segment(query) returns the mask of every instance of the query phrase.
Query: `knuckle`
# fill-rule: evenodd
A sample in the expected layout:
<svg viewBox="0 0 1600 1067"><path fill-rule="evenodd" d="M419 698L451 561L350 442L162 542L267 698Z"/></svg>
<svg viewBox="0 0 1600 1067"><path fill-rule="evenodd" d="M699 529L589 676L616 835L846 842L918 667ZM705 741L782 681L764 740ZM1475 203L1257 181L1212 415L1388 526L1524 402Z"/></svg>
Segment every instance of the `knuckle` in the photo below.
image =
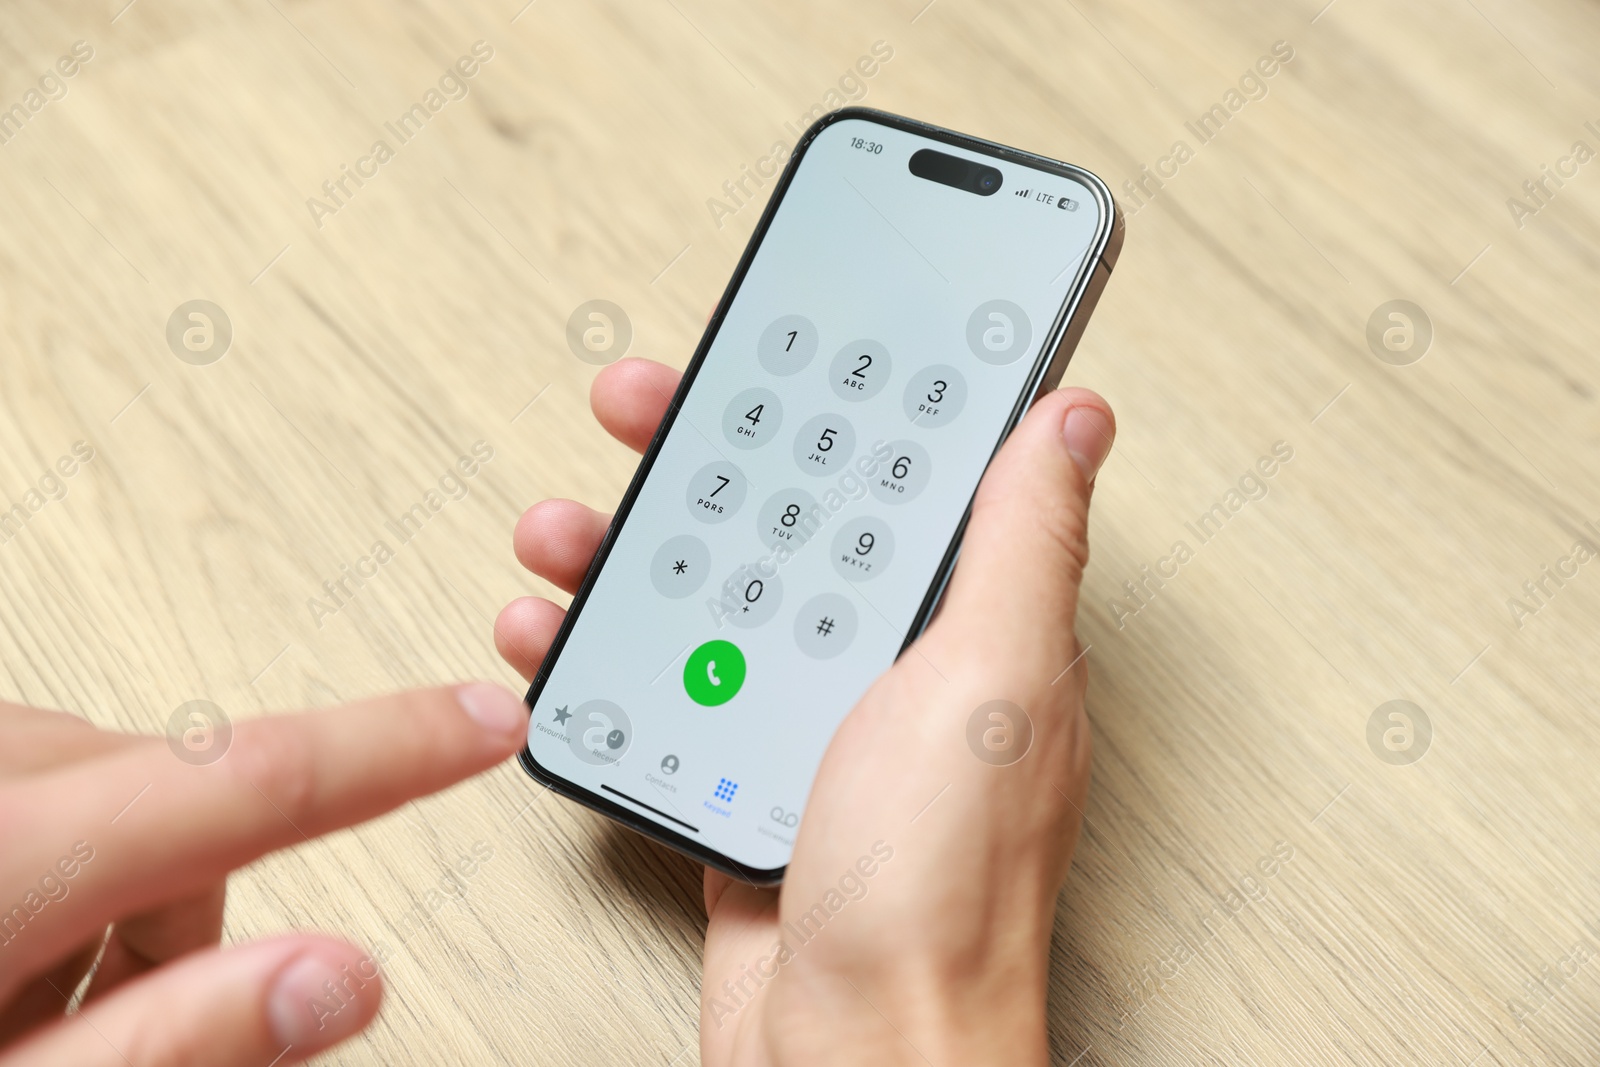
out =
<svg viewBox="0 0 1600 1067"><path fill-rule="evenodd" d="M1040 529L1052 540L1059 551L1058 565L1064 570L1065 576L1074 587L1081 583L1089 561L1089 546L1086 514L1080 509L1064 502L1048 508L1040 518Z"/></svg>
<svg viewBox="0 0 1600 1067"><path fill-rule="evenodd" d="M231 764L236 775L259 792L291 822L298 824L313 810L319 789L318 772L309 735L296 727L296 720L290 719L265 722L237 739L230 754L237 758L223 761Z"/></svg>
<svg viewBox="0 0 1600 1067"><path fill-rule="evenodd" d="M453 692L448 689L408 690L393 697L391 720L395 725L396 752L408 757L430 753L442 759L462 750L465 738L473 735L474 729L460 710Z"/></svg>
<svg viewBox="0 0 1600 1067"><path fill-rule="evenodd" d="M131 1063L183 1064L198 1063L199 1045L186 1033L168 1031L161 1033L161 1027L152 1014L150 1018L138 1020L119 1040L119 1052Z"/></svg>
<svg viewBox="0 0 1600 1067"><path fill-rule="evenodd" d="M987 476L979 486L974 502L974 525L988 534L987 540L1009 537L1018 539L1009 548L1023 548L1056 556L1050 566L1060 565L1074 584L1080 581L1089 559L1088 522L1085 491L1071 486L1063 486L1041 494L1033 481L1022 484L1011 478Z"/></svg>
<svg viewBox="0 0 1600 1067"><path fill-rule="evenodd" d="M1071 739L1068 760L1070 773L1074 780L1087 779L1092 763L1093 738L1086 716L1080 707L1074 715L1070 735Z"/></svg>

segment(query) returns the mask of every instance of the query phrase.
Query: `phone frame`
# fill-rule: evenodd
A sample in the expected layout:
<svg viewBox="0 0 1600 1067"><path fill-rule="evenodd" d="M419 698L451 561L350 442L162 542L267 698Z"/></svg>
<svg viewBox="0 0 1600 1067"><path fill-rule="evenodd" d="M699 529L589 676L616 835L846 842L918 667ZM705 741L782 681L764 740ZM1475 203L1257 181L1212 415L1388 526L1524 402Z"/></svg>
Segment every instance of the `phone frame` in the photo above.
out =
<svg viewBox="0 0 1600 1067"><path fill-rule="evenodd" d="M825 128L851 118L875 123L984 156L1036 169L1082 183L1094 195L1101 219L1071 287L1040 347L1034 368L998 435L989 461L1035 400L1058 384L1120 252L1125 226L1108 186L1094 173L1077 166L874 109L849 106L820 117L799 139L788 160L653 437L643 456L561 625L524 699L531 713L631 510L724 322L724 318L809 147ZM688 836L652 821L617 802L560 777L537 764L526 742L518 757L523 769L539 784L716 869L754 885L774 885L782 882L787 865L769 869L751 868ZM954 568L971 512L970 499L896 658L919 636L933 616Z"/></svg>

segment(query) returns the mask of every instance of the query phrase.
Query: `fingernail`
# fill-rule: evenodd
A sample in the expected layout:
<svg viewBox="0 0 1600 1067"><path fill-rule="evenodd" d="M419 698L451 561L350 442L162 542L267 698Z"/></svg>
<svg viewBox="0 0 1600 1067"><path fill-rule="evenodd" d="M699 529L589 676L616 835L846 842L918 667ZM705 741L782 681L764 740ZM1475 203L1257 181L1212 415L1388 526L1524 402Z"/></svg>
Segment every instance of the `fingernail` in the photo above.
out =
<svg viewBox="0 0 1600 1067"><path fill-rule="evenodd" d="M1068 450L1086 480L1092 480L1111 450L1112 444L1112 426L1106 415L1099 409L1091 406L1074 406L1068 411L1063 424L1062 433Z"/></svg>
<svg viewBox="0 0 1600 1067"><path fill-rule="evenodd" d="M375 968L371 978L362 977L351 967L342 973L315 953L306 953L283 969L272 986L267 1000L267 1017L275 1041L304 1050L326 1047L360 1030L372 1013L361 1001L376 978Z"/></svg>
<svg viewBox="0 0 1600 1067"><path fill-rule="evenodd" d="M500 686L488 683L476 683L457 688L456 696L464 711L488 732L502 734L520 731L526 728L528 714L521 700L508 690Z"/></svg>

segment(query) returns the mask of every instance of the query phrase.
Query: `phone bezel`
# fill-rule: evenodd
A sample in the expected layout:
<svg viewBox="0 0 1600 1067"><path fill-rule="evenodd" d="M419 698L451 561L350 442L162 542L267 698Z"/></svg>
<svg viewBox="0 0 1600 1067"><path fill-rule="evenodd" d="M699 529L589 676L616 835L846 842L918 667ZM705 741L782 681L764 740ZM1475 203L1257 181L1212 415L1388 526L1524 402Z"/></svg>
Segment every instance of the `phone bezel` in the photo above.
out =
<svg viewBox="0 0 1600 1067"><path fill-rule="evenodd" d="M997 436L990 460L1039 394L1058 349L1081 304L1094 270L1100 266L1118 221L1113 197L1101 178L1080 167L876 109L849 107L822 116L800 137L785 166L658 427L637 468L581 584L524 700L533 709L627 518L723 324L724 318L809 147L824 129L840 121L862 120L1079 182L1092 191L1099 213L1099 224L1053 324L1045 336L1034 367ZM770 869L753 868L542 767L526 743L517 758L527 774L543 786L720 871L757 886L781 883L788 864ZM970 499L896 658L921 634L934 612L952 573L972 510Z"/></svg>

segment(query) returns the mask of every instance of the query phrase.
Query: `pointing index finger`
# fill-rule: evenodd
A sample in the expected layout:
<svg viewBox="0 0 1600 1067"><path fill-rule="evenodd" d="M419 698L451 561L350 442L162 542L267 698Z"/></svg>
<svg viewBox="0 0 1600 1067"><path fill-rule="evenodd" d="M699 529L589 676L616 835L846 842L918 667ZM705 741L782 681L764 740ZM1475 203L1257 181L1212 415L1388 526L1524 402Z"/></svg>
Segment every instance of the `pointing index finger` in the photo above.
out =
<svg viewBox="0 0 1600 1067"><path fill-rule="evenodd" d="M0 998L81 942L85 932L196 892L264 854L367 819L493 766L517 751L526 735L526 711L517 696L498 686L479 684L383 697L340 708L239 722L225 756L210 765L193 766L173 758L166 745L154 739L120 752L0 789L0 829L9 843L0 864L4 900L25 899L45 871L52 887L37 910L26 908L5 928L6 974L0 978ZM57 858L75 856L70 877Z"/></svg>

